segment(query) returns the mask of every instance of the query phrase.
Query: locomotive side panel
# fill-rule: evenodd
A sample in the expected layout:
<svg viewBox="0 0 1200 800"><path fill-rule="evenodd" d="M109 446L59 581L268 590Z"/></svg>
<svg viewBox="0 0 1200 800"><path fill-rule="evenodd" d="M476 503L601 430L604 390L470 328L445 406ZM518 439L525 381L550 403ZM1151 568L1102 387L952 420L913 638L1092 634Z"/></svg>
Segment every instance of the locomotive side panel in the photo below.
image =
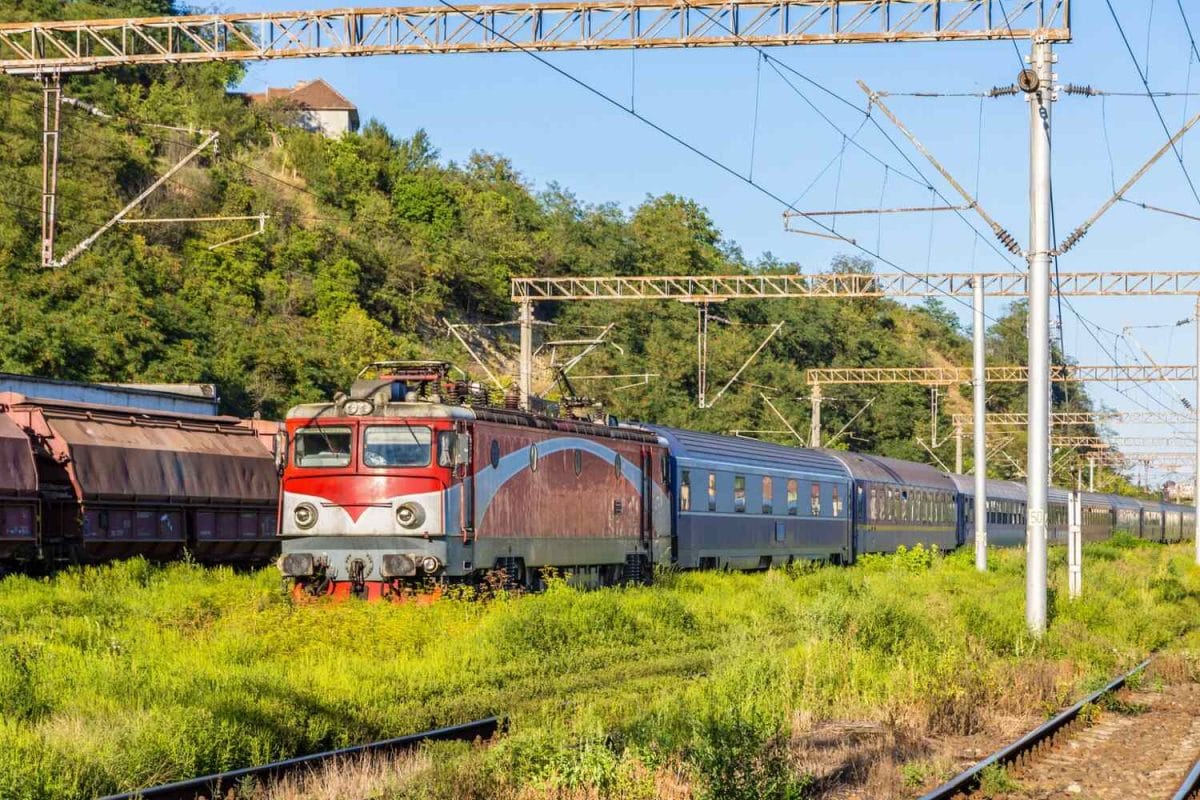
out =
<svg viewBox="0 0 1200 800"><path fill-rule="evenodd" d="M663 471L663 449L657 445L568 431L550 430L480 421L473 425L473 491L475 564L484 569L506 559L520 559L527 567L622 564L632 556L645 555L648 561L662 560L669 545L669 525ZM644 506L643 495L650 496L650 506Z"/></svg>

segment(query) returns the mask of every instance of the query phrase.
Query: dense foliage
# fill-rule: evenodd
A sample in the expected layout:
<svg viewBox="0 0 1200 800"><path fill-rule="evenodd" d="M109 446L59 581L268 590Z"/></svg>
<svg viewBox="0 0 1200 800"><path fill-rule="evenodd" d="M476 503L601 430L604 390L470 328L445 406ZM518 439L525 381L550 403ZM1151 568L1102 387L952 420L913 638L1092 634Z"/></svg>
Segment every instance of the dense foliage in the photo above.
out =
<svg viewBox="0 0 1200 800"><path fill-rule="evenodd" d="M905 740L901 759L918 782L933 781L943 770L925 741L992 730L1003 718L1061 706L1084 689L1194 628L1200 609L1200 585L1189 545L1164 547L1128 539L1085 547L1085 597L1067 601L1064 549L1051 553L1051 629L1040 643L1029 636L1023 618L1023 552L993 551L988 573L976 573L971 551L945 556L919 549L845 568L800 568L761 574L663 574L655 587L580 592L556 580L544 595L442 600L432 605L294 602L281 592L273 569L247 576L183 564L155 568L139 561L67 571L47 580L13 576L0 582L0 796L14 800L85 797L501 713L512 718L511 733L492 749L439 758L400 798L628 797L800 798L826 756L804 753L808 733L840 720L876 726Z"/></svg>
<svg viewBox="0 0 1200 800"><path fill-rule="evenodd" d="M337 142L298 130L288 107L252 105L228 91L243 75L239 65L204 64L69 76L65 93L88 105L64 105L57 256L63 255L201 140L178 127L220 131L219 149L206 151L148 200L133 216L182 217L271 214L265 234L214 249L209 247L253 231L253 221L116 226L65 268L44 271L39 264L41 92L29 79L0 78L0 268L7 290L0 299L0 369L82 380L217 383L229 412L279 417L290 404L327 397L373 358L440 357L474 368L469 356L448 334L444 321L493 324L513 319L508 280L514 275L675 274L872 269L872 264L847 256L830 265L781 263L769 255L751 264L696 202L665 193L630 209L585 203L555 184L539 192L503 157L477 151L463 163L446 163L422 130L400 138L375 122ZM969 364L969 345L951 308L935 300L914 308L882 300L735 303L712 308L708 398L713 398L777 321L784 328L709 410L696 407L695 308L682 304L540 306L545 339L580 339L613 325L606 345L588 356L577 373L652 373L645 385L624 387L618 381L580 380L576 389L605 401L617 415L712 430L780 430L766 437L792 441L786 425L806 432L809 412L803 369L814 366L892 366ZM950 414L969 412L969 388L942 390L938 414L930 418L931 390L914 386L830 386L822 420L831 445L919 460L955 463ZM21 0L0 12L9 19L172 13L170 0L109 0L91 3ZM989 331L992 363L1023 362L1024 310L1018 306ZM512 327L485 327L466 332L505 382L514 372ZM1013 476L1024 461L1024 436L1018 431L992 468L995 475ZM1024 410L1024 386L989 387L991 410ZM1089 408L1084 391L1055 394L1058 408ZM554 392L543 352L537 388ZM788 421L783 423L762 398L766 394Z"/></svg>

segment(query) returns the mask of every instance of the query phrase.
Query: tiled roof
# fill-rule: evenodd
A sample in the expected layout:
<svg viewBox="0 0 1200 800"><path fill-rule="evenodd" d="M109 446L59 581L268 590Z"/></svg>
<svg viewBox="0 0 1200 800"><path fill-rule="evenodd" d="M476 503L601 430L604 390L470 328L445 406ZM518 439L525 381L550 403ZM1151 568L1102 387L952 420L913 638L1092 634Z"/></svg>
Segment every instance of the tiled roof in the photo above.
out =
<svg viewBox="0 0 1200 800"><path fill-rule="evenodd" d="M356 106L321 78L311 81L298 83L295 87L287 88L268 87L264 93L252 93L246 96L253 102L265 102L275 100L285 100L313 110L336 110L357 111Z"/></svg>

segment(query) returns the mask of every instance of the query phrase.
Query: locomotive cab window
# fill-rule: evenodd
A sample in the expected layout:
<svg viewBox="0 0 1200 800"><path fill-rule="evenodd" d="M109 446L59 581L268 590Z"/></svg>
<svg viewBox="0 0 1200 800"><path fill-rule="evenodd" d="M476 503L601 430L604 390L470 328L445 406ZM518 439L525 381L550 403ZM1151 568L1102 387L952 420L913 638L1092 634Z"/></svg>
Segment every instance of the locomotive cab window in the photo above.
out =
<svg viewBox="0 0 1200 800"><path fill-rule="evenodd" d="M373 468L400 467L421 467L430 465L432 433L429 427L404 425L402 426L370 426L365 429L363 440L363 450L362 459L365 466Z"/></svg>
<svg viewBox="0 0 1200 800"><path fill-rule="evenodd" d="M294 458L296 466L310 468L333 467L345 467L350 465L352 433L350 429L345 427L326 427L314 426L297 431L294 446Z"/></svg>

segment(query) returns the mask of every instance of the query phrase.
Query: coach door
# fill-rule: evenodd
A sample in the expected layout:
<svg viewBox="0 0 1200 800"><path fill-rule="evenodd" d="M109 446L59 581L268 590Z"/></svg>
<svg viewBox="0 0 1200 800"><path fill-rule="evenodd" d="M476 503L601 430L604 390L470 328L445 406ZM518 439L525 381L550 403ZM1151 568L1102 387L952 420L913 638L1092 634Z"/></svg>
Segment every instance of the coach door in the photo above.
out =
<svg viewBox="0 0 1200 800"><path fill-rule="evenodd" d="M654 460L652 450L648 447L643 446L641 450L641 482L640 523L640 541L645 545L649 545L653 538L653 497L654 481L653 470Z"/></svg>

